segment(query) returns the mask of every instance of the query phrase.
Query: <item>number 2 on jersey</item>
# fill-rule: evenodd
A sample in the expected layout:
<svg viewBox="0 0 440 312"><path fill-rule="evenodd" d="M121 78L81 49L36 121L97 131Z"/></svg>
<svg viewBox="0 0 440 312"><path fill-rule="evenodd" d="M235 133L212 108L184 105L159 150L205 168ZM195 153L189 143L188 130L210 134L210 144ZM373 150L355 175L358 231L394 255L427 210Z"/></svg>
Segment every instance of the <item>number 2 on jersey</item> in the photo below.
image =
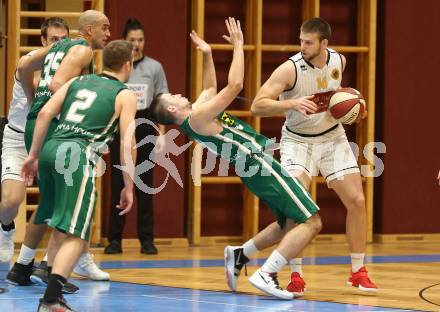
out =
<svg viewBox="0 0 440 312"><path fill-rule="evenodd" d="M90 108L97 96L96 92L85 89L81 89L76 93L75 97L77 100L72 103L67 113L66 120L76 123L81 123L85 116L84 112L83 114L79 113L78 111L84 111Z"/></svg>

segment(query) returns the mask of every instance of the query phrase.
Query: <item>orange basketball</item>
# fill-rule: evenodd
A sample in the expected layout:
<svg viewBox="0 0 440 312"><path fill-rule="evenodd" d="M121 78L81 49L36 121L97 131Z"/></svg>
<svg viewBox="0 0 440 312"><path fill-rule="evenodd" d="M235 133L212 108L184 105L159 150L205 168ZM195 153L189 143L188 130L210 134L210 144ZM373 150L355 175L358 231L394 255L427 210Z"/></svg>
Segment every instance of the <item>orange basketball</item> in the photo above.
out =
<svg viewBox="0 0 440 312"><path fill-rule="evenodd" d="M353 88L343 88L336 90L334 94L331 97L329 103L329 108L330 112L335 119L344 124L351 124L357 121L363 115L366 108L366 104L365 100L362 95L359 91Z"/></svg>

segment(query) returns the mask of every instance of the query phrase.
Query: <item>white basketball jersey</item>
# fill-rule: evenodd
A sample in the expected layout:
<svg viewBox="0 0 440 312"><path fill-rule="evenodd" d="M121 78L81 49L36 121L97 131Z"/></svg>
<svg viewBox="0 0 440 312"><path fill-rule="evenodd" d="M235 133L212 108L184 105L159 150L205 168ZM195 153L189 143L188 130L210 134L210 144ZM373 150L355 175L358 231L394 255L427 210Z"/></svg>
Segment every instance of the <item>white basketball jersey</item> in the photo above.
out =
<svg viewBox="0 0 440 312"><path fill-rule="evenodd" d="M13 129L18 130L24 132L28 114L30 107L27 102L27 99L21 83L21 82L17 80L14 73L14 83L12 95L12 101L11 99L8 115L8 123ZM33 51L27 54L28 56L32 55Z"/></svg>
<svg viewBox="0 0 440 312"><path fill-rule="evenodd" d="M341 55L334 50L327 48L328 56L326 65L321 69L315 67L303 58L300 52L296 54L289 59L294 63L296 72L296 80L292 88L283 92L280 96L280 100L294 99L323 92L334 90L340 87L342 76L343 67ZM304 134L318 134L325 131L339 123L332 117L328 111L323 112L306 116L299 112L293 109L286 112L286 119L285 124L290 130ZM339 131L344 131L341 125Z"/></svg>

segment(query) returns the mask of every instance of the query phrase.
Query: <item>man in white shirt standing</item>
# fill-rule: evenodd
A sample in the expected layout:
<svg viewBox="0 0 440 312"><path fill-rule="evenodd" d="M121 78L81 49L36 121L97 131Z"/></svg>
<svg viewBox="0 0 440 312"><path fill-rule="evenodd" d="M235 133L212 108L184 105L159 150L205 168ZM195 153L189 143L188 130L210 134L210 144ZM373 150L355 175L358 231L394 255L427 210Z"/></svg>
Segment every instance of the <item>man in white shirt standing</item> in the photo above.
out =
<svg viewBox="0 0 440 312"><path fill-rule="evenodd" d="M281 143L281 163L284 168L299 179L306 188L310 188L311 178L320 172L327 182L328 186L334 190L347 209L346 231L351 257L351 272L346 284L367 292L377 292L378 288L370 279L364 264L367 234L367 216L361 178L357 162L349 145L343 126L332 117L324 105L314 112L314 94L336 90L340 86L346 63L344 56L327 47L331 34L330 24L319 18L312 18L303 23L300 34L301 50L278 67L260 89L253 102L251 109L254 115L265 117L286 114L286 120L282 130ZM290 259L292 273L290 283L286 288L297 296L304 294L305 286L302 271L302 258ZM267 248L276 242L268 240L265 245L256 245L253 238L243 245L229 248L243 248L245 256L249 258L254 252ZM269 226L266 231L267 237L279 237L277 228ZM238 276L244 262L236 266Z"/></svg>

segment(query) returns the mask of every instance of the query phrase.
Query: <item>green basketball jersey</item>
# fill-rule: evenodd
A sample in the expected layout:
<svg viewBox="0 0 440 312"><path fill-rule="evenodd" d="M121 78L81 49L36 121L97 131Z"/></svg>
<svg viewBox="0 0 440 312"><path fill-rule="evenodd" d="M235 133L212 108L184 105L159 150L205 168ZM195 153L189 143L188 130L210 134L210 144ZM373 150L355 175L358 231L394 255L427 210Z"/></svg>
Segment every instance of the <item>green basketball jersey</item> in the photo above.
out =
<svg viewBox="0 0 440 312"><path fill-rule="evenodd" d="M275 142L258 133L248 124L232 116L225 112L223 112L218 119L221 123L223 127L222 132L216 135L210 136L201 135L192 130L190 123L190 117L186 118L180 127L189 137L201 143L205 146L212 152L233 163L241 156L247 156L253 154L261 154Z"/></svg>
<svg viewBox="0 0 440 312"><path fill-rule="evenodd" d="M39 112L51 97L52 95L49 89L50 83L54 76L56 71L64 58L67 54L70 48L76 45L83 45L88 46L88 42L84 39L72 40L69 37L58 42L52 46L44 60L41 72L41 77L37 88L35 92L34 101L32 106L28 115L28 119L36 118ZM93 73L93 62L91 62L89 70L90 73Z"/></svg>
<svg viewBox="0 0 440 312"><path fill-rule="evenodd" d="M118 123L119 119L115 114L115 101L116 97L120 91L127 88L127 86L115 78L109 76L83 75L73 81L69 87L66 96L60 116L58 125L50 140L75 141L84 147L94 143L94 149L99 151L100 147L112 140L114 135L118 129Z"/></svg>

